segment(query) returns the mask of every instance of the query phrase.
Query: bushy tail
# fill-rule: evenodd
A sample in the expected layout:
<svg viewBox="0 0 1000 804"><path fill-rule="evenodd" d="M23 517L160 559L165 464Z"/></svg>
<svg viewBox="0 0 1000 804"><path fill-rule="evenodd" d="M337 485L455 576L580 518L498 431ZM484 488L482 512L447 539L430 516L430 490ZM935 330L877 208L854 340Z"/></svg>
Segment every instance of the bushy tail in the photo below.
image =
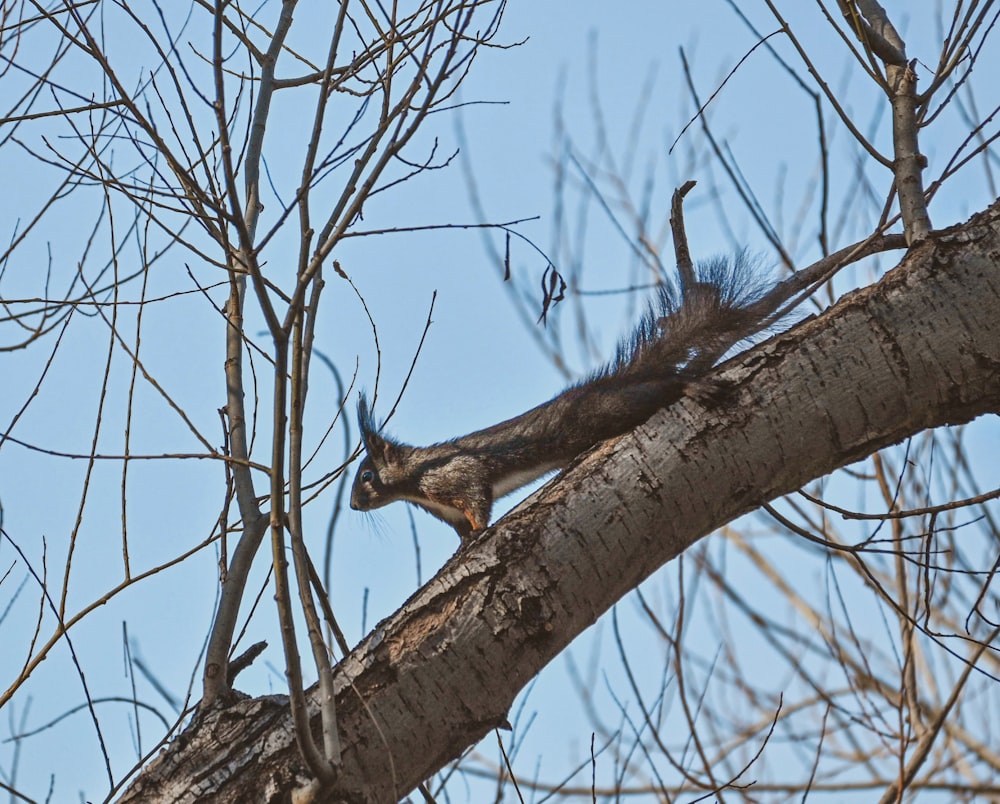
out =
<svg viewBox="0 0 1000 804"><path fill-rule="evenodd" d="M619 376L661 376L673 367L678 374L697 375L706 371L736 344L758 331L760 324L752 307L765 293L768 285L757 261L744 251L733 257L717 257L697 265L695 284L677 289L666 284L660 287L648 310L630 337L620 345L615 358L605 371Z"/></svg>

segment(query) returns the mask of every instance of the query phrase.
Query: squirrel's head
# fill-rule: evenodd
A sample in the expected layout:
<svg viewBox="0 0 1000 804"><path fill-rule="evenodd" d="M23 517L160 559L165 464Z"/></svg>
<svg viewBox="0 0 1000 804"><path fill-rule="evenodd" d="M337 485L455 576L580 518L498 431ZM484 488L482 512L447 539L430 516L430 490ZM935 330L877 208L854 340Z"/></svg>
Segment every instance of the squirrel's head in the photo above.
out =
<svg viewBox="0 0 1000 804"><path fill-rule="evenodd" d="M352 485L350 505L353 510L369 511L406 497L406 456L412 449L397 443L377 432L365 395L361 393L358 405L358 420L366 455L359 466Z"/></svg>

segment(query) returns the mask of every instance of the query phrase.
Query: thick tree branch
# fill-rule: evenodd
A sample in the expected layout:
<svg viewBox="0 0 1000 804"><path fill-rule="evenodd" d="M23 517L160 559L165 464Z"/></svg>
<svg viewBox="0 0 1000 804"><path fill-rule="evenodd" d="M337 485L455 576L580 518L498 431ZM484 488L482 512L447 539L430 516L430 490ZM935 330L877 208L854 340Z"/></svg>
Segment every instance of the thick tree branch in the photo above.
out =
<svg viewBox="0 0 1000 804"><path fill-rule="evenodd" d="M518 691L568 643L639 582L708 533L769 500L927 428L964 422L995 409L1000 398L1000 327L994 310L1000 290L1000 204L967 223L926 240L877 285L848 295L831 310L731 361L720 370L718 379L734 383L734 393L720 407L708 408L688 399L662 412L631 434L599 446L454 557L394 615L382 623L335 670L344 761L343 772L326 800L394 801L501 722ZM146 770L122 800L159 802L258 800L275 801L307 780L284 699L268 698L208 712ZM315 733L319 731L318 706L310 700Z"/></svg>

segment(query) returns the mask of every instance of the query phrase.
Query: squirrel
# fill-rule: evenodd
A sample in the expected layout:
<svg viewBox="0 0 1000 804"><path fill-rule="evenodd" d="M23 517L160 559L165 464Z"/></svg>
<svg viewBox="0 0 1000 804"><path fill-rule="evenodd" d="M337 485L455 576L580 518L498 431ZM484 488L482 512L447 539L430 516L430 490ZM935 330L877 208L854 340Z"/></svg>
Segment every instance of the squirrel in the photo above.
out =
<svg viewBox="0 0 1000 804"><path fill-rule="evenodd" d="M753 332L758 322L752 306L764 291L753 261L743 252L732 259L716 258L699 265L693 281L679 293L668 285L660 285L654 299L630 337L621 343L613 361L586 379L527 412L482 430L426 447L413 447L380 433L363 392L358 402L358 419L366 455L358 469L352 486L350 506L353 510L370 511L401 499L413 503L454 527L463 545L488 526L494 501L555 470L563 468L582 453L601 442L631 430L683 396L718 397L719 387L703 378L723 353Z"/></svg>

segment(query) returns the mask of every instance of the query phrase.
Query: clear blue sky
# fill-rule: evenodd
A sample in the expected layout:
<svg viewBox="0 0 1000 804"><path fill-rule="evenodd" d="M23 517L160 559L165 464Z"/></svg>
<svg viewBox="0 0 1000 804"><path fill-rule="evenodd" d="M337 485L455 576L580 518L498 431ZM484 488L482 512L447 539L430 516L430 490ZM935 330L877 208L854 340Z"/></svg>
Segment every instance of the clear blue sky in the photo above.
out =
<svg viewBox="0 0 1000 804"><path fill-rule="evenodd" d="M688 207L689 236L697 258L746 246L767 255L767 246L715 166L709 166L696 125L670 156L666 151L693 112L681 72L679 48L684 48L704 100L757 41L722 0L685 4L637 0L616 6L594 0L544 0L508 6L500 38L521 47L483 52L461 92L461 102L486 101L427 121L423 145L438 137L442 153L455 149L460 121L468 146L465 151L490 221L538 218L517 228L558 262L566 256L553 241L556 107L580 156L593 154L597 138L592 100L596 89L611 150L624 157L638 106L645 112L629 186L637 198L649 184L652 221L666 220L672 189L689 178L699 182ZM393 235L347 242L335 255L365 298L380 333L383 401L393 400L406 374L436 289L433 326L390 431L411 443L434 442L491 424L547 399L567 383L524 328L477 230ZM211 548L101 607L71 633L93 697L130 695L122 644L123 620L134 650L173 694L199 693L199 658L215 602L217 553ZM814 215L800 209L818 171L811 101L761 48L750 57L711 106L713 126L740 160L746 180L792 240L801 265L816 257ZM369 519L347 510L338 524L331 598L350 642L400 605L417 588L409 515L419 531L424 581L457 547L449 527L398 504ZM205 461L131 463L128 478L128 530L133 567L153 567L209 534L222 499L221 469ZM195 295L148 308L142 355L159 380L217 445L221 439L216 411L223 403L221 323ZM16 538L39 570L46 541L49 576L60 576L77 514L86 463L47 456L8 443L0 451L0 490L6 531ZM80 314L15 435L43 447L86 454L93 432L107 343L107 325ZM23 745L17 786L42 799L55 772L54 801L103 798L106 779L89 716L82 710ZM89 603L121 577L121 465L108 461L96 465L74 559L69 609ZM563 658L541 675L524 711L539 711L522 753L526 773L544 753L546 779L585 754L591 728L567 684ZM366 206L364 226L372 228L478 221L458 162L378 197ZM369 324L351 289L329 272L316 345L349 376L358 365L358 386L373 388L376 355ZM888 130L872 105L878 100L810 4L785 3L830 81L884 149ZM34 729L85 700L65 645L44 662L9 710L12 719ZM86 211L68 202L59 222L36 246L36 265L11 265L0 289L4 298L42 294L47 239L60 276L71 270L92 222ZM620 289L641 274L626 242L593 204L581 258L583 290ZM140 380L131 446L136 454L199 450L186 428L150 387ZM0 153L0 171L11 191L0 196L4 241L54 177L8 143ZM3 688L22 662L33 627L37 593L29 579L0 626L0 673ZM236 685L254 694L282 691L282 659L267 592L245 644L267 636L271 647ZM0 420L4 427L28 398L44 363L43 349L2 354ZM596 350L607 355L635 312L636 297L596 296L582 302L597 335ZM136 758L130 707L109 701L98 708L117 778ZM931 207L936 228L957 222L990 200L976 171ZM101 452L121 451L128 372L119 352L104 415ZM576 301L568 301L549 320L567 343L568 372L579 377L599 361L576 346ZM149 296L193 289L183 264L195 258L176 250L151 272ZM546 264L536 251L515 239L511 262L521 290L534 294ZM856 150L840 130L831 142L837 205L851 188ZM934 62L933 27L898 17L912 55ZM336 390L318 363L310 390L316 428L336 402ZM0 575L17 565L0 587L0 612L14 596L25 572L7 543L0 545ZM334 496L330 489L306 513L309 538L321 545ZM925 146L934 177L962 131L955 127ZM606 622L574 649L582 657L609 647ZM296 169L298 153L276 149L269 167L275 177ZM279 125L307 124L293 106L273 120L269 136L280 142ZM765 34L778 27L758 4L740 4ZM650 581L650 595L669 598L672 574ZM837 235L836 248L864 234L853 219ZM319 461L335 461L343 445L339 428ZM143 747L158 737L158 722L143 715ZM138 679L139 697L168 709L146 681ZM280 241L268 254L270 271L282 272ZM7 109L16 92L0 78L0 106ZM14 746L0 743L0 770L9 769ZM786 40L770 40L786 59L795 59ZM613 679L620 671L609 652L603 672ZM644 669L651 684L663 669L654 660ZM644 635L631 624L625 634L641 648ZM110 39L126 58L128 43L111 30ZM16 336L9 324L0 324L4 346ZM262 10L263 20L274 20L279 3ZM882 194L890 177L872 171ZM904 15L908 4L891 3L890 13ZM22 135L38 147L37 127Z"/></svg>

